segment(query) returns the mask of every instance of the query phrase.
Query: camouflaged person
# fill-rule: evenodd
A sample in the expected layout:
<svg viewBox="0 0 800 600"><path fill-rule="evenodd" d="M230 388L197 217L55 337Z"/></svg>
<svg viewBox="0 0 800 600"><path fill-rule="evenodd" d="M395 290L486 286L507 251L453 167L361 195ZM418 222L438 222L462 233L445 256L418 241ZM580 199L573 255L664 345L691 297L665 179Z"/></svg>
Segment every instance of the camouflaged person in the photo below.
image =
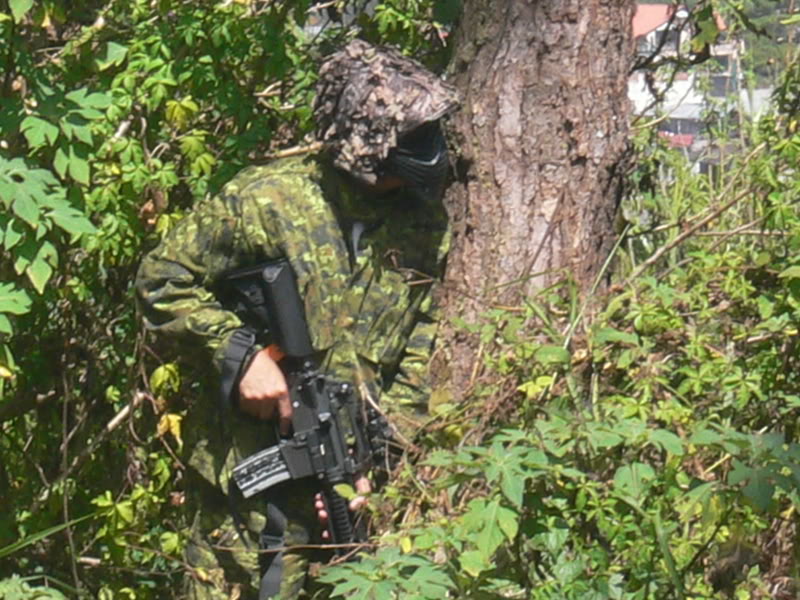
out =
<svg viewBox="0 0 800 600"><path fill-rule="evenodd" d="M458 104L454 90L414 61L394 51L355 40L322 63L315 107L323 153L304 155L244 169L214 197L197 205L142 262L136 282L137 297L148 329L184 343L182 357L196 364L212 364L218 377L234 364L236 375L233 399L222 407L210 399L191 404L183 424L187 472L185 480L186 502L194 517L185 558L193 568L183 598L309 598L313 582L307 575L308 565L329 555L296 547L320 544L325 514L315 514L313 482L287 482L247 501L238 498L232 511L228 481L233 465L276 440L265 420L277 418L285 431L292 413L284 376L269 354L236 315L222 307L214 290L222 274L285 256L295 271L313 344L327 375L354 383L361 394L376 399L398 429L412 435L428 405L427 368L436 330L433 288L441 276L447 245L446 215L439 200L449 165L439 120ZM256 551L260 548L287 547L284 552Z"/></svg>

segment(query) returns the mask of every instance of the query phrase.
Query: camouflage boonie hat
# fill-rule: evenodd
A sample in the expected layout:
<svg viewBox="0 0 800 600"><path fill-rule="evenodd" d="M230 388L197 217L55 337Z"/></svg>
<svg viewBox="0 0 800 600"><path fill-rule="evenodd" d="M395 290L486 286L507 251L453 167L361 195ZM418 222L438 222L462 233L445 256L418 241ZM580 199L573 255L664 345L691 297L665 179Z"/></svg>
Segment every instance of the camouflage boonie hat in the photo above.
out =
<svg viewBox="0 0 800 600"><path fill-rule="evenodd" d="M376 183L380 163L387 158L390 149L397 145L398 138L426 122L437 120L458 106L457 91L417 62L390 48L373 46L361 40L354 40L325 60L320 71L314 108L317 119L317 137L330 151L335 166L345 170L366 183Z"/></svg>

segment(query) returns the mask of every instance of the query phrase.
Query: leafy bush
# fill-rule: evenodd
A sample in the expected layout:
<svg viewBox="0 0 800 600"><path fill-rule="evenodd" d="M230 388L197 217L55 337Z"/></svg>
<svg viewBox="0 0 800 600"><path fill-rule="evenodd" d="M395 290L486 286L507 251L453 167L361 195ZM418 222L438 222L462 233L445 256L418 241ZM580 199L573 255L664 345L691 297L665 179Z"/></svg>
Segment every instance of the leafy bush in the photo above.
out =
<svg viewBox="0 0 800 600"><path fill-rule="evenodd" d="M16 575L10 578L0 581L0 596L6 600L65 600L66 597L60 592L53 588L36 586L32 588L26 581Z"/></svg>
<svg viewBox="0 0 800 600"><path fill-rule="evenodd" d="M799 225L795 118L776 113L755 126L743 126L737 139L718 142L728 150L718 172L700 175L682 154L667 149L643 132L640 166L622 213L628 218L616 252L616 285L586 306L576 305L567 282L513 309L490 311L482 322L460 324L479 338L485 352L466 406L434 404L421 455L405 466L375 508L386 515L386 496L393 510L382 525L378 551L362 562L338 565L324 574L336 598L616 598L796 598L796 538L800 463L797 326L800 312Z"/></svg>
<svg viewBox="0 0 800 600"><path fill-rule="evenodd" d="M795 597L798 465L797 317L800 304L797 161L800 150L796 113L797 64L786 73L775 113L720 145L720 169L710 175L697 174L685 158L662 147L644 127L633 193L625 202L611 290L584 307L568 283L467 326L486 348L467 402L456 407L441 395L431 398L431 423L390 484L372 500L378 535L374 553L323 572L335 598L518 598ZM7 67L0 81L0 240L0 443L0 562L3 574L31 574L0 581L3 597L165 598L190 568L182 562L184 516L179 451L183 406L205 391L152 346L137 324L129 286L139 258L198 199L212 193L240 167L306 138L315 59L333 43L354 33L349 27L306 28L309 2L183 2L172 0L69 4L10 0L0 16L0 53ZM386 1L356 23L370 39L394 41L440 65L447 24L431 21L431 2ZM454 19L454 2L436 4L437 13Z"/></svg>
<svg viewBox="0 0 800 600"><path fill-rule="evenodd" d="M281 2L148 0L69 3L11 0L0 7L0 175L0 338L0 505L0 573L45 573L61 591L104 598L161 598L184 573L181 532L185 526L180 485L180 401L187 395L203 394L200 384L187 382L176 367L165 362L139 328L130 287L140 257L198 200L214 192L244 166L305 140L310 127L310 102L319 56L354 34L357 25L373 40L407 41L406 50L417 51L436 37L430 3L389 1L354 22L331 21L325 28L307 27L312 6L307 0ZM46 594L24 582L2 580L20 594ZM345 14L362 14L364 2L338 3Z"/></svg>

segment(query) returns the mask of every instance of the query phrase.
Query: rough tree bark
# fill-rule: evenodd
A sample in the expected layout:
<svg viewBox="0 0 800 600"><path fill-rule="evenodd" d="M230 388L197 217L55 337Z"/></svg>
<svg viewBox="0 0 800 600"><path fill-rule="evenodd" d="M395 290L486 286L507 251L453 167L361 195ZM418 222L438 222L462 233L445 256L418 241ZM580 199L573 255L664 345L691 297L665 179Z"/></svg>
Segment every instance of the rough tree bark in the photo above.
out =
<svg viewBox="0 0 800 600"><path fill-rule="evenodd" d="M457 182L450 188L445 200L455 233L446 275L445 313L472 321L492 305L517 305L521 298L568 275L586 292L594 282L614 242L613 220L622 190L628 145L627 77L634 56L631 35L634 0L465 0L462 22L457 33L451 70L455 84L463 92L463 105L453 122L457 147ZM446 370L440 372L456 390L466 390L475 355L475 345L469 336L445 326L443 343Z"/></svg>

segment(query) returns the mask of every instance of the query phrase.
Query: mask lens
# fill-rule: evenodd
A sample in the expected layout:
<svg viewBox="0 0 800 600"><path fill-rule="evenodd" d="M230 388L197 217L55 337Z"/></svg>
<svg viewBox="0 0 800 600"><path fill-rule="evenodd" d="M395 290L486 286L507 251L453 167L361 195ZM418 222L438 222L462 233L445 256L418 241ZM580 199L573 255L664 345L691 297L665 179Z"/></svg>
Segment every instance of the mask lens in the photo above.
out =
<svg viewBox="0 0 800 600"><path fill-rule="evenodd" d="M448 161L446 142L438 122L432 122L419 127L405 136L399 141L398 146L391 151L385 165L387 174L398 176L409 183L412 191L425 198L439 195L447 175Z"/></svg>

